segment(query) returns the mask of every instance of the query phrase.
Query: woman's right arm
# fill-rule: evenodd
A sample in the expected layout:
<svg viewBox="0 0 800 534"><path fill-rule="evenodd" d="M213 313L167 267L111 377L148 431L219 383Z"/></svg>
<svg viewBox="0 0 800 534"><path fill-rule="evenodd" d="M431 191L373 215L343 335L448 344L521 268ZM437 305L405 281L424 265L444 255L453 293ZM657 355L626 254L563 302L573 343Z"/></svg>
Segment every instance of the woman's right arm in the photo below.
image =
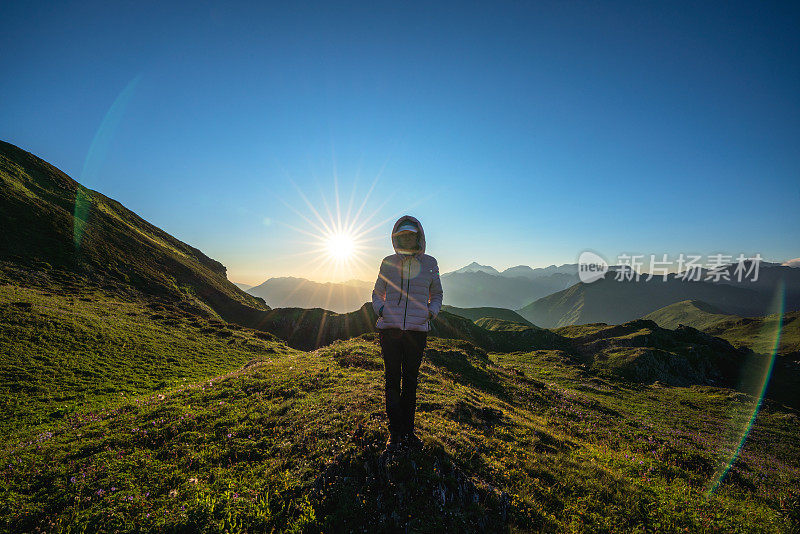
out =
<svg viewBox="0 0 800 534"><path fill-rule="evenodd" d="M378 277L375 283L372 295L372 303L373 309L377 316L382 316L383 308L385 301L387 283L385 275L384 262L382 262L379 271Z"/></svg>

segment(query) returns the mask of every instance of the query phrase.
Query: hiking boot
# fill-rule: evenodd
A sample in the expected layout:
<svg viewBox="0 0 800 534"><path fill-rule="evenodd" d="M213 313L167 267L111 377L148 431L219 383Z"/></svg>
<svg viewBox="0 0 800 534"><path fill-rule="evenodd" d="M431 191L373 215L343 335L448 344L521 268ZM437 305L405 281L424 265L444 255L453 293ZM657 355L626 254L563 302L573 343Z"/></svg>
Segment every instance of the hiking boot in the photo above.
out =
<svg viewBox="0 0 800 534"><path fill-rule="evenodd" d="M413 432L409 432L411 433L406 433L403 437L403 445L410 448L419 448L423 446L423 441Z"/></svg>
<svg viewBox="0 0 800 534"><path fill-rule="evenodd" d="M389 437L386 443L386 451L393 451L398 449L401 443L401 435L397 432L390 432Z"/></svg>

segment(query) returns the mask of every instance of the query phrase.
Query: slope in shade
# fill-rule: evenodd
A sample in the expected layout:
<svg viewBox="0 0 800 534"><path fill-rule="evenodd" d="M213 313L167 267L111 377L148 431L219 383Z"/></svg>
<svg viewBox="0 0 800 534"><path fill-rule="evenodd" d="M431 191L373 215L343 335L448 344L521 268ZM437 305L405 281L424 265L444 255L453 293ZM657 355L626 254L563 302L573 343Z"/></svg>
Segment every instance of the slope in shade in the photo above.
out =
<svg viewBox="0 0 800 534"><path fill-rule="evenodd" d="M39 158L11 144L0 141L0 227L13 230L0 233L0 258L24 266L70 271L80 274L85 280L99 283L106 280L114 280L152 294L192 299L229 320L243 320L255 310L269 310L262 300L243 292L226 278L226 268L197 249L177 239L141 218L118 202L98 192L87 189L58 169ZM76 228L80 229L80 239L76 238Z"/></svg>

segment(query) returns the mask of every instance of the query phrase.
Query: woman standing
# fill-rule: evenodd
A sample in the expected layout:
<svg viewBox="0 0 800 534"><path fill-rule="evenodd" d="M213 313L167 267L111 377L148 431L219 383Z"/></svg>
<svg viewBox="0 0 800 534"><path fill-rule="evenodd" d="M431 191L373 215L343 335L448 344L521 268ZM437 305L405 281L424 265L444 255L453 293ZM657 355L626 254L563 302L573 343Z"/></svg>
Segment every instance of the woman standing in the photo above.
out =
<svg viewBox="0 0 800 534"><path fill-rule="evenodd" d="M372 306L378 317L376 324L378 330L385 371L385 397L389 431L387 449L394 450L401 444L414 447L422 444L414 432L414 421L418 373L430 328L430 321L438 315L442 304L443 293L436 259L425 253L425 236L422 226L416 218L405 214L395 222L391 235L392 245L396 253L383 258L372 294Z"/></svg>

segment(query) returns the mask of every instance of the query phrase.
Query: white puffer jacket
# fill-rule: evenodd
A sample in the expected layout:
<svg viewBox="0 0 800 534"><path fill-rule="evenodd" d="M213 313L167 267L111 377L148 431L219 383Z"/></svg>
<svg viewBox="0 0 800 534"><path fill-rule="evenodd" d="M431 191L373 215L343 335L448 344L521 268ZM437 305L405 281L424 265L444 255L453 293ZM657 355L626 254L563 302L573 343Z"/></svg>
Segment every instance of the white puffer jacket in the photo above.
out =
<svg viewBox="0 0 800 534"><path fill-rule="evenodd" d="M431 329L429 319L429 311L434 318L441 310L443 294L439 273L438 264L435 258L425 253L425 237L423 228L417 219L409 215L404 215L397 220L392 230L392 243L396 254L385 257L382 261L372 295L372 303L375 313L379 316L376 325L376 329L397 328L405 330L427 331ZM394 235L400 224L411 221L418 227L418 250L413 254L398 254L398 245Z"/></svg>

